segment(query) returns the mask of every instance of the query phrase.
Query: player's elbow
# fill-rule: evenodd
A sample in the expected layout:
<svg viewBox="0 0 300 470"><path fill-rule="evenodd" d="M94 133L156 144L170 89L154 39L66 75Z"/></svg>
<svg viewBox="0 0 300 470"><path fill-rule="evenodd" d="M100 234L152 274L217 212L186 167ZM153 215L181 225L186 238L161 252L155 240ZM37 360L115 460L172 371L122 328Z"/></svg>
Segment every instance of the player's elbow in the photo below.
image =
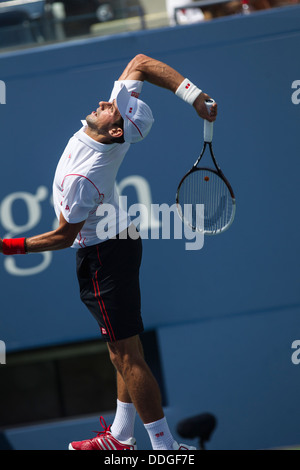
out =
<svg viewBox="0 0 300 470"><path fill-rule="evenodd" d="M140 53L136 55L133 60L138 64L139 63L143 63L144 61L149 59L149 57L142 53Z"/></svg>
<svg viewBox="0 0 300 470"><path fill-rule="evenodd" d="M72 224L66 221L66 220L61 213L60 218L60 222L55 232L55 236L60 245L60 249L68 248L72 246L74 242L81 230L85 222L86 221L80 221L82 222Z"/></svg>
<svg viewBox="0 0 300 470"><path fill-rule="evenodd" d="M138 54L133 58L132 63L133 69L137 70L135 71L143 72L149 60L149 57L144 54L140 53L141 54Z"/></svg>
<svg viewBox="0 0 300 470"><path fill-rule="evenodd" d="M73 244L76 238L77 237L73 234L75 233L71 233L65 230L62 230L59 228L56 233L57 245L58 247L59 245L59 249L65 249L70 248Z"/></svg>
<svg viewBox="0 0 300 470"><path fill-rule="evenodd" d="M75 240L68 237L62 236L58 236L54 239L53 243L54 249L59 250L63 250L69 248L73 245L74 241Z"/></svg>
<svg viewBox="0 0 300 470"><path fill-rule="evenodd" d="M67 237L69 238L65 238L63 242L63 247L64 249L69 248L72 246L75 240L75 238L73 237Z"/></svg>

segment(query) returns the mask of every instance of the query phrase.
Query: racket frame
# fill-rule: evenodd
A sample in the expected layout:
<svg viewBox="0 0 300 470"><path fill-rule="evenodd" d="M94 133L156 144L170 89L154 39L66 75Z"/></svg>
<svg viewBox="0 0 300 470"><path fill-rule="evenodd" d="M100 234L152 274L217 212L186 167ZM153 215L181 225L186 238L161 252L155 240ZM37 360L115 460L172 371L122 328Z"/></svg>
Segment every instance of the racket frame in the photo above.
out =
<svg viewBox="0 0 300 470"><path fill-rule="evenodd" d="M225 226L220 229L215 230L211 231L205 230L201 230L188 224L192 230L202 233L205 235L216 235L225 232L232 224L235 217L236 207L236 202L234 193L232 188L229 182L221 170L216 160L213 150L212 146L212 142L205 141L200 155L197 160L192 167L182 179L179 183L176 195L176 203L177 211L182 221L186 224L183 214L181 206L179 202L179 195L180 189L184 180L195 171L211 171L222 179L229 191L232 199L232 210L231 217L229 221ZM208 145L210 152L210 154L216 169L211 168L207 167L198 167L199 164L205 152Z"/></svg>

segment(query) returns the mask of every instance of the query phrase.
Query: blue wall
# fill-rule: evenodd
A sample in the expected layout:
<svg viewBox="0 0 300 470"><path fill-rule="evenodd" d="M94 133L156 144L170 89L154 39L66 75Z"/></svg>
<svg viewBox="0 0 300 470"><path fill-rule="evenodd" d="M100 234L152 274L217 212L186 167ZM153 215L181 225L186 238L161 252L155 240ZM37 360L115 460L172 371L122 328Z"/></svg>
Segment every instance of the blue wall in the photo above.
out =
<svg viewBox="0 0 300 470"><path fill-rule="evenodd" d="M0 227L2 235L28 236L50 230L55 220L51 199L52 180L57 162L69 137L80 127L80 120L96 107L99 100L108 98L113 82L134 55L141 52L166 62L183 73L219 102L219 117L215 125L214 148L218 160L236 192L237 214L235 222L229 231L218 237L206 238L203 249L196 251L185 251L185 240L145 240L142 273L143 313L146 327L158 329L169 405L167 413L172 427L183 417L208 410L218 415L219 425L209 448L240 449L264 448L298 443L300 411L298 407L300 367L291 362L291 343L300 337L299 260L299 147L300 97L299 86L300 6L257 13L247 17L229 17L198 25L128 34L110 38L76 42L0 56L0 79L6 83L6 105L0 105L0 123L2 175L0 189ZM95 322L79 301L74 266L74 251L0 260L1 295L0 334L9 351L95 338L99 334ZM137 175L150 186L152 202L173 204L178 182L197 157L202 141L203 124L194 111L167 91L145 84L142 98L151 104L156 121L152 132L144 143L132 147L118 175L119 184L128 176ZM125 190L131 202L136 202L138 196L133 187Z"/></svg>

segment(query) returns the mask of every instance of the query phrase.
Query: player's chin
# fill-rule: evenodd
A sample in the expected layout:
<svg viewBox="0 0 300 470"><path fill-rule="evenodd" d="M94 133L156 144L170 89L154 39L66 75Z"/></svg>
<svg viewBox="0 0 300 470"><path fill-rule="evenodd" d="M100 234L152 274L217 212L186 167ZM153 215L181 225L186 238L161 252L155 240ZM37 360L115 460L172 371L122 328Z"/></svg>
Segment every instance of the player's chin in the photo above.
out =
<svg viewBox="0 0 300 470"><path fill-rule="evenodd" d="M87 116L86 119L87 124L89 127L93 127L94 129L95 125L95 117L91 114Z"/></svg>

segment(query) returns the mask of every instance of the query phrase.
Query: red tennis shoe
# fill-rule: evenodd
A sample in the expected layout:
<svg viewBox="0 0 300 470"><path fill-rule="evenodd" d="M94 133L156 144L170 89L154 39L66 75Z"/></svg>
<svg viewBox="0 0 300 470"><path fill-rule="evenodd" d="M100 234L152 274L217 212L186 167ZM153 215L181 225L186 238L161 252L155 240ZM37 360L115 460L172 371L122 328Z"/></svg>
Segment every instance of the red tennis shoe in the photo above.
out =
<svg viewBox="0 0 300 470"><path fill-rule="evenodd" d="M97 433L97 436L89 440L85 440L76 442L69 443L69 450L110 450L108 451L117 450L137 450L136 442L135 438L131 437L126 441L120 441L113 437L110 431L111 426L107 427L106 423L103 417L100 417L100 423L103 428L103 431Z"/></svg>

